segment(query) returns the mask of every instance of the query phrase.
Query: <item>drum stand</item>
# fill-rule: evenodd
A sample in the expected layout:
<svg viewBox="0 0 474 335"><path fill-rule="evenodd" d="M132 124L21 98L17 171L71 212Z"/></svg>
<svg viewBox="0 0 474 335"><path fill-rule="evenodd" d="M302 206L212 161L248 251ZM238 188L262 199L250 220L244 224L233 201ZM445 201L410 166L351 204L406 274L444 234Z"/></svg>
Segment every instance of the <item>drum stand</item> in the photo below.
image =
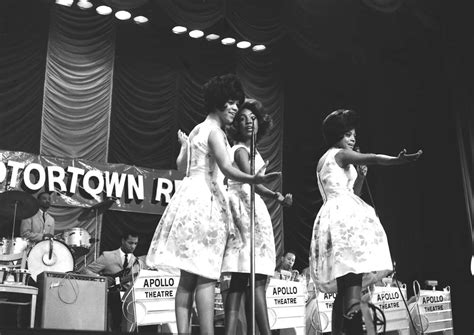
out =
<svg viewBox="0 0 474 335"><path fill-rule="evenodd" d="M14 203L13 221L12 236L12 243L14 240L15 229L16 221L16 215L18 206L18 202L16 199Z"/></svg>

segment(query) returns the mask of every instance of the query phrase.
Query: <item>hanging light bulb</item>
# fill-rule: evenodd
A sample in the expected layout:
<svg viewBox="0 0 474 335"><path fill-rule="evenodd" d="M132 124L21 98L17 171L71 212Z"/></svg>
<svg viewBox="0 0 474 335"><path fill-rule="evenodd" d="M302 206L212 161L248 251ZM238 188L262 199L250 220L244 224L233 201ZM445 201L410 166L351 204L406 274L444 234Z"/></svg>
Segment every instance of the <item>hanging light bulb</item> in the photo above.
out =
<svg viewBox="0 0 474 335"><path fill-rule="evenodd" d="M238 42L236 46L241 49L246 49L250 47L251 45L251 43L247 41L241 41L239 42Z"/></svg>
<svg viewBox="0 0 474 335"><path fill-rule="evenodd" d="M187 32L187 28L183 26L176 26L172 28L172 32L176 34L182 34L186 32Z"/></svg>
<svg viewBox="0 0 474 335"><path fill-rule="evenodd" d="M254 45L252 48L253 51L257 52L261 52L265 50L266 50L266 49L265 45Z"/></svg>
<svg viewBox="0 0 474 335"><path fill-rule="evenodd" d="M189 36L193 38L200 38L205 35L204 34L203 31L199 30L193 30L189 32Z"/></svg>
<svg viewBox="0 0 474 335"><path fill-rule="evenodd" d="M79 0L77 4L78 7L82 9L88 9L94 6L93 5L93 4L87 0Z"/></svg>
<svg viewBox="0 0 474 335"><path fill-rule="evenodd" d="M149 21L147 17L143 16L137 16L135 17L134 18L134 22L138 24L143 24L148 22Z"/></svg>
<svg viewBox="0 0 474 335"><path fill-rule="evenodd" d="M206 36L206 40L208 41L212 41L216 40L220 38L220 36L216 34L211 34L213 33L209 34Z"/></svg>
<svg viewBox="0 0 474 335"><path fill-rule="evenodd" d="M103 5L96 8L96 12L101 15L110 15L112 12L112 8L108 6Z"/></svg>
<svg viewBox="0 0 474 335"><path fill-rule="evenodd" d="M71 7L74 1L75 0L56 0L55 3L59 5Z"/></svg>
<svg viewBox="0 0 474 335"><path fill-rule="evenodd" d="M120 10L115 13L115 17L120 20L127 20L131 18L131 16L130 12L124 10Z"/></svg>
<svg viewBox="0 0 474 335"><path fill-rule="evenodd" d="M232 45L237 41L234 38L228 37L223 39L222 38L221 43L224 45Z"/></svg>

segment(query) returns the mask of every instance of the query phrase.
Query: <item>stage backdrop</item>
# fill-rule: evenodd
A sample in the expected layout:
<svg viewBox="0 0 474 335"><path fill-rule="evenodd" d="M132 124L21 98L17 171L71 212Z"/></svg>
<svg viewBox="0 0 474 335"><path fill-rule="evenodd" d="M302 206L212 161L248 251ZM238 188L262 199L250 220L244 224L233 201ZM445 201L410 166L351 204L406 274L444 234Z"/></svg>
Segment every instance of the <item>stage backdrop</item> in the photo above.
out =
<svg viewBox="0 0 474 335"><path fill-rule="evenodd" d="M151 1L143 8L150 19L149 25L142 26L116 20L113 16L100 16L95 11L57 5L49 1L7 1L0 3L1 40L0 51L0 149L23 152L62 159L82 159L90 162L125 164L141 169L175 169L175 160L179 150L176 134L179 128L187 133L204 118L202 86L211 76L232 72L237 73L242 80L247 96L261 100L274 121L273 131L258 144L263 157L269 160L269 171L282 171L283 105L284 97L278 59L270 50L259 54L202 40L195 41L186 36L175 36L170 29L177 24L221 34L230 34L239 39L248 37L253 43L265 43L270 49L281 36L279 16L249 4L235 2L212 2L196 7L191 3L168 1ZM123 213L112 213L99 218L94 224L77 221L80 209L55 206L52 210L59 231L75 226L83 226L93 235L101 235L101 250L113 249L119 244L119 232L129 228L141 232L140 253L146 253L145 246L160 219L160 214L127 215ZM281 208L272 200L268 203L274 226L277 252L283 248L283 221ZM282 179L268 186L281 191ZM102 224L108 227L109 234L100 234Z"/></svg>

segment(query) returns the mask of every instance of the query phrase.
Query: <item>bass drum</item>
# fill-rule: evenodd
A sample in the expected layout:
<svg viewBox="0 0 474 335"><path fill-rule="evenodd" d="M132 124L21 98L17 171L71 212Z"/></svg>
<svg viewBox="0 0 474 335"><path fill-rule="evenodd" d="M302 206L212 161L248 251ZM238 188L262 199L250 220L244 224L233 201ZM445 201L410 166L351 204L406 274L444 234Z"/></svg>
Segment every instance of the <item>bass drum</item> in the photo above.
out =
<svg viewBox="0 0 474 335"><path fill-rule="evenodd" d="M45 271L64 272L62 273L73 271L75 265L73 256L67 245L60 241L52 239L50 240L44 240L39 242L34 245L28 254L27 263L27 267L32 277L36 282L37 275Z"/></svg>

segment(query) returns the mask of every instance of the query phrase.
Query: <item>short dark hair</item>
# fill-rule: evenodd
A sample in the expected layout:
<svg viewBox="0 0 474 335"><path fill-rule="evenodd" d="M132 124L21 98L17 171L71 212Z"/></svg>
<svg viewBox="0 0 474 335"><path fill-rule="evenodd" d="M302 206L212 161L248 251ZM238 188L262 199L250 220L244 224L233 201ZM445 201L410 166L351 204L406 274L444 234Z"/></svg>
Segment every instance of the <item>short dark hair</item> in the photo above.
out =
<svg viewBox="0 0 474 335"><path fill-rule="evenodd" d="M44 194L52 195L50 194L53 192L46 191L42 191L37 195L37 199L41 199L39 198Z"/></svg>
<svg viewBox="0 0 474 335"><path fill-rule="evenodd" d="M353 129L358 128L359 124L359 117L358 113L353 110L347 109L338 109L327 116L323 121L322 126L323 136L325 141L328 146L332 146L342 139L345 133Z"/></svg>
<svg viewBox="0 0 474 335"><path fill-rule="evenodd" d="M243 103L245 98L244 90L243 90L241 82L235 74L227 74L213 77L204 85L204 103L206 111L210 113L216 109L220 111L224 110L226 102L233 100L237 101L239 105Z"/></svg>
<svg viewBox="0 0 474 335"><path fill-rule="evenodd" d="M137 237L138 239L138 233L134 232L135 231L126 230L122 232L121 237L123 240L127 240L129 236L133 237Z"/></svg>
<svg viewBox="0 0 474 335"><path fill-rule="evenodd" d="M282 256L283 257L284 257L290 253L294 255L295 255L296 258L296 254L295 251L291 250L288 250L284 252Z"/></svg>
<svg viewBox="0 0 474 335"><path fill-rule="evenodd" d="M273 125L273 121L270 115L265 113L264 108L261 102L257 100L253 99L247 99L240 107L234 118L232 126L228 128L228 134L231 139L236 142L242 141L242 135L238 126L240 116L245 109L250 111L257 117L258 125L257 142L264 136L266 135Z"/></svg>

